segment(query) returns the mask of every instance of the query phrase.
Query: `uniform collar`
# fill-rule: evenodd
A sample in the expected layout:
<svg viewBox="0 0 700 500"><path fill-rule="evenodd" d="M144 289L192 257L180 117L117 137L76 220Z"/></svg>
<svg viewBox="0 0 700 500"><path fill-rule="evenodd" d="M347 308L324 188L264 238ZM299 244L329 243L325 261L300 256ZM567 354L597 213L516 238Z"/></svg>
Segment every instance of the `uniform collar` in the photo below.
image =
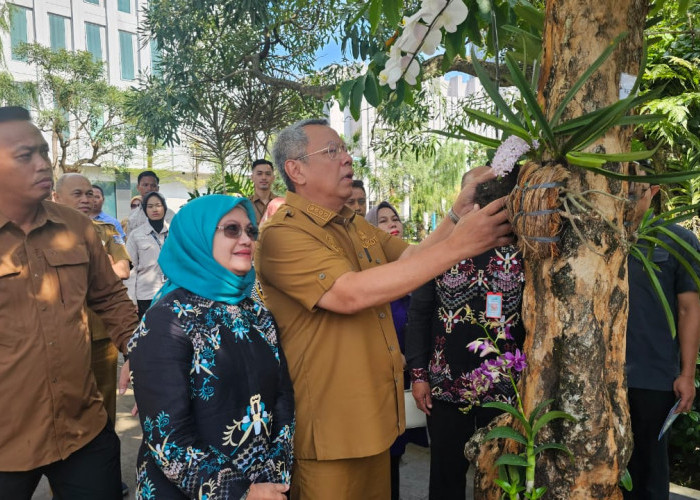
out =
<svg viewBox="0 0 700 500"><path fill-rule="evenodd" d="M318 225L322 227L326 226L330 222L332 222L346 226L352 222L356 214L353 210L344 205L339 213L320 206L289 190L286 195L285 203L290 207L301 211L314 221Z"/></svg>
<svg viewBox="0 0 700 500"><path fill-rule="evenodd" d="M60 211L56 209L56 203L46 200L42 200L38 209L36 218L32 226L32 230L45 225L47 221L52 221L50 222L61 224L65 223L65 220ZM0 228L2 228L12 221L0 212Z"/></svg>

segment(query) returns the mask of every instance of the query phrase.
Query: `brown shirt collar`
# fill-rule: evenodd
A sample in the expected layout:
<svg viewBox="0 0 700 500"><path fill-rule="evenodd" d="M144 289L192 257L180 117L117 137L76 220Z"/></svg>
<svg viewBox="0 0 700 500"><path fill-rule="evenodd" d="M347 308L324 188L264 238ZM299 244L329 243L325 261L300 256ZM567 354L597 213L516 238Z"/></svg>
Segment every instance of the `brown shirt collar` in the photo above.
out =
<svg viewBox="0 0 700 500"><path fill-rule="evenodd" d="M295 193L287 191L285 202L289 207L298 209L305 214L317 224L322 227L332 222L346 226L353 221L356 214L353 210L344 205L339 213L329 209L320 206Z"/></svg>
<svg viewBox="0 0 700 500"><path fill-rule="evenodd" d="M32 229L43 226L48 221L61 224L65 224L65 218L55 208L56 204L53 201L43 200L40 205L34 222L32 226ZM2 228L12 221L0 211L0 228Z"/></svg>

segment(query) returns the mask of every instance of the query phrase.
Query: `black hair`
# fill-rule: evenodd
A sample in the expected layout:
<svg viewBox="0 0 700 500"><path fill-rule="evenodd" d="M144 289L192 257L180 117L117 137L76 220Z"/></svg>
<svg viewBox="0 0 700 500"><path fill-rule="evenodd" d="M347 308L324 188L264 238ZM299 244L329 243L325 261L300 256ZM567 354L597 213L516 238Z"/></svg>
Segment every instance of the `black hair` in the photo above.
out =
<svg viewBox="0 0 700 500"><path fill-rule="evenodd" d="M31 116L28 110L22 107L18 106L7 106L5 107L0 107L0 123L15 121L31 121Z"/></svg>
<svg viewBox="0 0 700 500"><path fill-rule="evenodd" d="M140 184L140 182L143 177L153 177L156 179L156 183L159 184L159 178L156 174L156 173L150 170L147 170L140 173L137 178L137 184Z"/></svg>
<svg viewBox="0 0 700 500"><path fill-rule="evenodd" d="M96 189L100 191L103 198L104 198L104 191L102 187L98 185L94 184L92 184L93 189Z"/></svg>
<svg viewBox="0 0 700 500"><path fill-rule="evenodd" d="M252 164L251 170L254 170L256 166L263 164L269 165L273 170L274 172L274 167L271 161L270 161L266 159L256 159Z"/></svg>
<svg viewBox="0 0 700 500"><path fill-rule="evenodd" d="M352 182L352 188L359 188L363 190L366 194L366 191L362 180L358 179L354 179Z"/></svg>
<svg viewBox="0 0 700 500"><path fill-rule="evenodd" d="M154 196L158 197L162 204L165 212L167 212L167 205L165 197L159 192L154 191L150 192L143 196L143 201L142 199L141 207L147 215L147 203L150 198Z"/></svg>

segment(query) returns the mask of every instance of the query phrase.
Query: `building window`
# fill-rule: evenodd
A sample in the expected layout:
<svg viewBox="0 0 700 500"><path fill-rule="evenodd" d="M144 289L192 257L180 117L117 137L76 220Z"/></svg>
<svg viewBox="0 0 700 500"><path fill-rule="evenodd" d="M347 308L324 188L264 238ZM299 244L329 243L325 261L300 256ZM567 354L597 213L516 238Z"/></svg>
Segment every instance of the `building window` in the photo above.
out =
<svg viewBox="0 0 700 500"><path fill-rule="evenodd" d="M121 79L124 80L134 80L135 76L135 42L134 44L135 35L124 31L119 31L120 55Z"/></svg>
<svg viewBox="0 0 700 500"><path fill-rule="evenodd" d="M160 70L161 58L161 54L156 40L150 40L151 65L151 74L155 76L159 76L161 72Z"/></svg>
<svg viewBox="0 0 700 500"><path fill-rule="evenodd" d="M118 0L118 10L121 12L127 13L131 13L131 0Z"/></svg>
<svg viewBox="0 0 700 500"><path fill-rule="evenodd" d="M86 42L86 50L92 54L95 61L103 61L102 38L102 27L98 25L85 22Z"/></svg>
<svg viewBox="0 0 700 500"><path fill-rule="evenodd" d="M50 45L53 50L64 49L69 49L69 48L66 42L66 35L70 20L66 17L50 13L48 15L49 23Z"/></svg>
<svg viewBox="0 0 700 500"><path fill-rule="evenodd" d="M85 3L91 3L89 4L99 5L99 0L84 0Z"/></svg>
<svg viewBox="0 0 700 500"><path fill-rule="evenodd" d="M30 42L28 28L30 25L30 16L31 10L27 8L11 4L10 7L10 27L11 49L11 56L13 60L26 61L26 57L20 57L16 52L17 49L21 44Z"/></svg>

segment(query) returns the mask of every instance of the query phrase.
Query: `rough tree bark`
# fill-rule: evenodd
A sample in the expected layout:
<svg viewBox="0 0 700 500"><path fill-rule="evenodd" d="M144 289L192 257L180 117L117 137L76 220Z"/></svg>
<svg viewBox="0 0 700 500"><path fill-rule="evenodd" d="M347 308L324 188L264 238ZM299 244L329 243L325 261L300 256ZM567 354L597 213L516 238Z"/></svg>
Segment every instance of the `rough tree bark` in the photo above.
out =
<svg viewBox="0 0 700 500"><path fill-rule="evenodd" d="M549 409L563 410L576 417L577 423L557 421L546 426L537 442L562 442L574 453L573 461L561 452L545 452L538 459L536 485L548 487L546 499L616 499L623 498L617 484L631 454L631 434L624 376L626 322L627 318L627 269L623 222L626 203L607 195L590 191L626 196L626 185L574 167L567 167L570 173L567 191L581 193L596 209L573 213L578 231L568 222L563 225L559 257L540 260L526 260L526 283L523 302L523 320L528 332L525 348L529 364L520 384L526 415L543 399L555 399ZM564 118L574 117L618 101L620 73L637 74L641 57L644 21L648 7L646 0L547 0L542 69L538 87L538 96L547 116L551 116L569 88L619 33L626 31L628 35L605 64L586 84L569 106ZM492 485L497 473L492 464L505 447L512 451L512 444L490 443L481 447L475 484L475 499L498 499L501 493ZM589 150L610 153L628 151L631 130L617 128L610 131ZM609 169L625 170L628 165L607 165ZM500 424L511 421L502 416Z"/></svg>

